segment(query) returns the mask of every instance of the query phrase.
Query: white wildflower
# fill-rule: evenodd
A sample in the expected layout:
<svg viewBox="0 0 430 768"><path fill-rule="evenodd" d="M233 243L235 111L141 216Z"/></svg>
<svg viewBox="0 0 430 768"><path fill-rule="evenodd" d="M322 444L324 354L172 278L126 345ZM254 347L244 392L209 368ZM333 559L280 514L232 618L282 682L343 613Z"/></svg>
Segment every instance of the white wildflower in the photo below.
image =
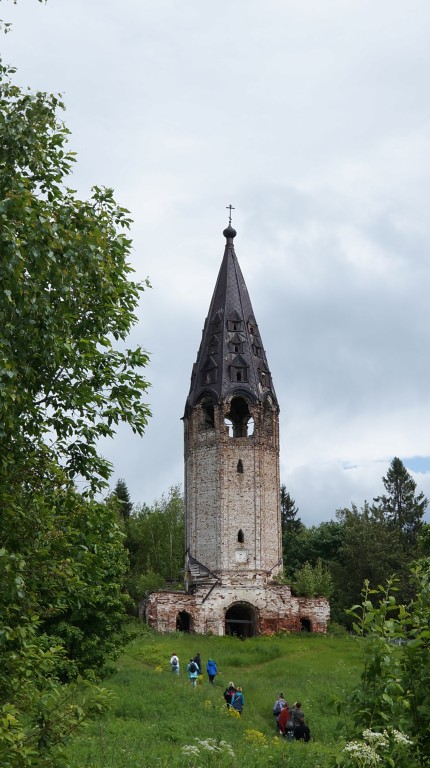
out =
<svg viewBox="0 0 430 768"><path fill-rule="evenodd" d="M388 735L386 731L382 733L373 731L369 729L363 730L363 737L367 742L372 743L377 747L384 747L388 746Z"/></svg>
<svg viewBox="0 0 430 768"><path fill-rule="evenodd" d="M227 742L223 740L219 741L219 746L224 753L230 757L234 759L235 758L235 754L231 745Z"/></svg>
<svg viewBox="0 0 430 768"><path fill-rule="evenodd" d="M361 742L351 741L346 744L343 750L344 751L352 753L356 752L361 750L362 744Z"/></svg>
<svg viewBox="0 0 430 768"><path fill-rule="evenodd" d="M402 732L395 729L393 729L392 733L394 741L399 744L408 745L412 744L413 743L411 739L403 733Z"/></svg>
<svg viewBox="0 0 430 768"><path fill-rule="evenodd" d="M201 748L209 752L218 752L223 751L217 745L217 743L215 739L209 738L202 740L195 738L195 739L199 744Z"/></svg>
<svg viewBox="0 0 430 768"><path fill-rule="evenodd" d="M359 761L362 766L375 766L382 762L382 758L377 753L374 748L364 742L353 741L346 744L343 750L350 753L355 758Z"/></svg>
<svg viewBox="0 0 430 768"><path fill-rule="evenodd" d="M182 755L183 754L186 756L199 756L200 754L198 747L193 745L186 745L181 748Z"/></svg>

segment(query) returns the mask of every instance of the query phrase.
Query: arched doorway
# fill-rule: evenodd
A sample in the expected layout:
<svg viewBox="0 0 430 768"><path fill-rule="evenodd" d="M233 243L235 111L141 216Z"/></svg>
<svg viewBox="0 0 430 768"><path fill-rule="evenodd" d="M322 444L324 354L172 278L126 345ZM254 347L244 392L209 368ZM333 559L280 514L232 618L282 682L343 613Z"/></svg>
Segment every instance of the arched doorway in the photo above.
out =
<svg viewBox="0 0 430 768"><path fill-rule="evenodd" d="M312 632L312 628L311 621L307 618L302 618L300 619L301 627L301 631L304 632Z"/></svg>
<svg viewBox="0 0 430 768"><path fill-rule="evenodd" d="M191 618L190 614L185 611L181 611L183 612L178 613L176 620L176 630L182 632L190 632L191 622Z"/></svg>
<svg viewBox="0 0 430 768"><path fill-rule="evenodd" d="M225 634L231 635L235 635L242 638L253 637L256 633L256 619L254 607L244 603L235 603L227 609L225 617Z"/></svg>

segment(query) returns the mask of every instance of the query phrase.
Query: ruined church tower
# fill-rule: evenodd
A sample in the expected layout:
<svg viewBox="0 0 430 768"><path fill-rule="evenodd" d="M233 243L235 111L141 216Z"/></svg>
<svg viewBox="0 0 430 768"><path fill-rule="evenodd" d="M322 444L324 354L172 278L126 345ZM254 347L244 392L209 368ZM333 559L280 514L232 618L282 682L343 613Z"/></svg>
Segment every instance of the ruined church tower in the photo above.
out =
<svg viewBox="0 0 430 768"><path fill-rule="evenodd" d="M260 332L234 248L235 229L230 225L223 231L226 241L224 254L203 331L184 411L185 540L184 590L163 590L150 594L141 604L140 615L159 632L183 631L214 635L234 634L244 637L281 631L326 631L330 608L326 599L293 596L290 587L275 580L283 566L280 509L279 438L279 407Z"/></svg>
<svg viewBox="0 0 430 768"><path fill-rule="evenodd" d="M280 515L279 438L279 408L260 332L234 248L235 231L230 225L224 231L226 242L224 254L204 328L196 362L193 367L190 390L186 403L184 419L186 530L187 571L191 580L206 568L224 584L264 585L282 568L282 548Z"/></svg>

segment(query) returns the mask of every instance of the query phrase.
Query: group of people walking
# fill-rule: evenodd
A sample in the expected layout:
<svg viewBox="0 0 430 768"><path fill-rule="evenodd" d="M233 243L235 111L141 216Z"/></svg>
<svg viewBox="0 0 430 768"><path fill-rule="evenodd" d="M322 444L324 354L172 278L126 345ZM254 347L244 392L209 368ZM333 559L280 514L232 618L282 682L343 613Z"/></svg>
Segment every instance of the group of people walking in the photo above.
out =
<svg viewBox="0 0 430 768"><path fill-rule="evenodd" d="M278 733L289 740L297 740L305 742L310 742L310 728L305 724L304 715L300 701L296 702L291 709L284 697L283 691L278 696L273 707L273 713L276 719L276 729Z"/></svg>
<svg viewBox="0 0 430 768"><path fill-rule="evenodd" d="M200 653L197 653L194 658L191 657L186 667L189 679L192 685L196 686L199 680L203 675L203 668ZM216 663L213 659L209 658L206 667L209 683L213 685L217 672L217 667ZM175 652L170 659L170 664L172 673L179 675L180 669L180 665L178 656Z"/></svg>
<svg viewBox="0 0 430 768"><path fill-rule="evenodd" d="M297 701L291 708L286 701L282 691L278 696L273 706L273 714L276 720L276 729L278 733L289 740L310 741L310 730L304 719L304 713L301 707L301 702ZM228 708L234 708L241 716L245 703L242 688L230 682L223 694ZM203 675L203 665L200 654L198 652L195 657L189 659L186 668L191 685L196 686ZM206 666L206 671L209 683L213 686L217 673L217 666L215 661L209 657ZM173 674L179 675L180 669L179 656L174 652L170 659L170 666Z"/></svg>

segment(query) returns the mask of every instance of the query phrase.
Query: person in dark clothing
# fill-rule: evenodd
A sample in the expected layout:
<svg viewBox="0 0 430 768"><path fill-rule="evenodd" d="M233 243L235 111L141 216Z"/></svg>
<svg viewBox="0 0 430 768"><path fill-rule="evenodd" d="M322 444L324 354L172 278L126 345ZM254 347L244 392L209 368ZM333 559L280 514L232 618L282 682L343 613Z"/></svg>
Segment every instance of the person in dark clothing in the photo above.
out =
<svg viewBox="0 0 430 768"><path fill-rule="evenodd" d="M304 713L301 708L301 703L302 702L299 701L295 702L294 706L291 711L291 715L293 722L294 726L298 726L299 725L301 720L304 719Z"/></svg>
<svg viewBox="0 0 430 768"><path fill-rule="evenodd" d="M197 665L198 666L199 674L202 674L202 663L200 653L197 653L195 657L194 656L194 661Z"/></svg>
<svg viewBox="0 0 430 768"><path fill-rule="evenodd" d="M309 742L311 737L309 727L305 724L303 716L298 725L294 727L294 739L305 742Z"/></svg>
<svg viewBox="0 0 430 768"><path fill-rule="evenodd" d="M228 708L229 708L231 704L231 700L234 693L235 693L236 689L233 682L230 682L223 695L226 702L227 709Z"/></svg>

